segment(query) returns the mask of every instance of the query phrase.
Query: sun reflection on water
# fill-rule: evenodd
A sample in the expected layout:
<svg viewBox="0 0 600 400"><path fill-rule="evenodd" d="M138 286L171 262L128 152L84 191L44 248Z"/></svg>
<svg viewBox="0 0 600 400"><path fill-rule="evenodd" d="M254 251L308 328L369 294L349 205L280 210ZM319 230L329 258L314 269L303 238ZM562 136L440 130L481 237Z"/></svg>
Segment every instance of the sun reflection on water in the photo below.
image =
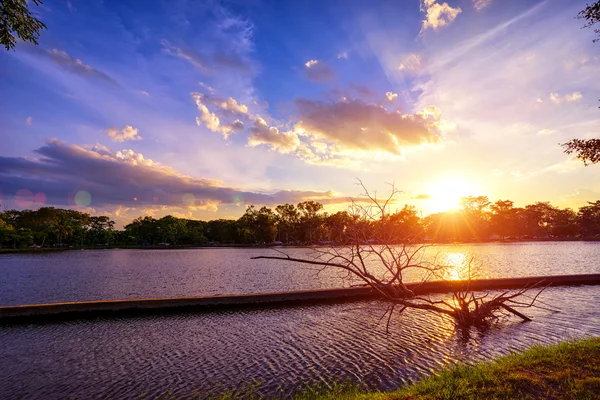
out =
<svg viewBox="0 0 600 400"><path fill-rule="evenodd" d="M445 266L443 277L448 280L464 280L482 278L486 277L489 275L487 270L481 261L468 252L450 252L443 254L439 261L441 265Z"/></svg>

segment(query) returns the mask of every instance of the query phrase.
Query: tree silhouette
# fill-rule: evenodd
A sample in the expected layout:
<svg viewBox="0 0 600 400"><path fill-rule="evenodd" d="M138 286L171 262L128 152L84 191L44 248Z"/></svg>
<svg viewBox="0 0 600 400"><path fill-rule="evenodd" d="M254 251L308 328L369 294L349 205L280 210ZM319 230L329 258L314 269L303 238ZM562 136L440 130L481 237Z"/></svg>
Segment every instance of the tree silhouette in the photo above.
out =
<svg viewBox="0 0 600 400"><path fill-rule="evenodd" d="M591 27L600 21L600 0L598 0L594 3L590 4L586 4L586 8L584 10L580 11L577 17L585 20L588 22L583 27ZM600 36L600 29L596 29L593 31ZM592 41L596 42L600 41L600 37Z"/></svg>
<svg viewBox="0 0 600 400"><path fill-rule="evenodd" d="M15 34L19 39L33 43L37 45L40 30L47 28L45 24L30 13L27 0L0 0L0 43L8 50L12 49L16 44ZM42 0L32 0L34 4L38 6L42 4Z"/></svg>
<svg viewBox="0 0 600 400"><path fill-rule="evenodd" d="M563 146L565 154L570 154L575 153L578 159L582 160L586 166L590 164L594 164L600 161L600 139L574 139L566 143L560 144ZM594 3L590 4L586 4L586 8L579 13L577 17L587 21L584 27L591 27L600 22L600 0L598 0ZM593 31L600 36L600 29L596 29ZM593 40L595 42L600 41L600 37Z"/></svg>
<svg viewBox="0 0 600 400"><path fill-rule="evenodd" d="M394 312L402 313L406 308L432 312L449 317L460 327L484 327L497 320L502 314L512 313L527 321L531 320L514 308L534 306L537 295L525 303L519 298L534 287L530 287L514 292L506 291L500 294L484 293L476 293L468 288L474 273L473 259L467 260L463 269L468 270L465 280L460 281L449 300L418 293L418 286L412 289L408 282L424 283L433 279L442 280L457 266L444 265L436 256L433 260L426 257L425 250L430 246L426 244L413 244L413 240L405 234L404 230L392 216L400 215L399 219L410 221L411 209L407 207L399 213L392 213L391 208L400 192L391 184L390 195L382 199L377 197L376 193L370 193L359 180L360 185L364 191L360 202L353 200L348 215L357 222L348 225L345 230L347 241L345 245L322 248L313 248L313 255L304 258L292 257L283 251L276 250L280 255L250 257L254 259L273 259L315 266L321 270L332 269L342 273L350 284L362 284L370 288L375 295L388 302L389 306L383 317L388 314L388 324ZM487 207L489 203L486 197L466 199L466 202L479 209ZM314 202L306 202L298 208L319 211Z"/></svg>

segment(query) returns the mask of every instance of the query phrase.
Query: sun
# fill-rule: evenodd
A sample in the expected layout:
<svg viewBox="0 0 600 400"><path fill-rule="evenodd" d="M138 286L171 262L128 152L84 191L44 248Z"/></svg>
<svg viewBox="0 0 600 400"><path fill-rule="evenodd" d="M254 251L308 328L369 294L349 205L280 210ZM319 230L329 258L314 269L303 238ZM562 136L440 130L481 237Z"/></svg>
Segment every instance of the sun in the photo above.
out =
<svg viewBox="0 0 600 400"><path fill-rule="evenodd" d="M431 212L434 213L452 210L458 208L462 197L473 195L477 192L477 188L475 184L465 179L457 178L449 178L437 182L432 185L428 192L431 197L428 204Z"/></svg>

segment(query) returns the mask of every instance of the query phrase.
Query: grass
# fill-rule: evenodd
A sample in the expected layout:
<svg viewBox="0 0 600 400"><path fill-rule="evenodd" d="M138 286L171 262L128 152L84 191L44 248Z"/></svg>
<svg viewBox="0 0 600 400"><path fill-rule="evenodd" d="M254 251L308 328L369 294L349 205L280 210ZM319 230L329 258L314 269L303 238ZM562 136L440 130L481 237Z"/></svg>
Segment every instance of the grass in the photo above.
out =
<svg viewBox="0 0 600 400"><path fill-rule="evenodd" d="M564 342L553 346L536 346L522 353L515 353L498 359L489 363L481 363L470 366L455 366L447 368L433 376L425 378L413 385L391 392L365 392L355 385L336 385L329 389L317 388L307 389L296 396L296 400L371 399L381 400L462 399L600 399L600 337L585 340Z"/></svg>
<svg viewBox="0 0 600 400"><path fill-rule="evenodd" d="M600 399L600 337L576 341L568 341L550 346L537 345L521 353L514 353L487 363L479 363L471 366L459 365L446 368L434 375L423 379L412 385L391 392L367 391L352 382L329 385L318 385L304 388L291 397L295 400L428 400L522 399ZM197 395L197 399L228 400L241 399L256 400L266 398L255 391L261 384L254 384L242 390L230 391L214 397ZM179 398L168 393L158 398L162 400L171 400ZM289 398L283 395L266 397L270 399Z"/></svg>

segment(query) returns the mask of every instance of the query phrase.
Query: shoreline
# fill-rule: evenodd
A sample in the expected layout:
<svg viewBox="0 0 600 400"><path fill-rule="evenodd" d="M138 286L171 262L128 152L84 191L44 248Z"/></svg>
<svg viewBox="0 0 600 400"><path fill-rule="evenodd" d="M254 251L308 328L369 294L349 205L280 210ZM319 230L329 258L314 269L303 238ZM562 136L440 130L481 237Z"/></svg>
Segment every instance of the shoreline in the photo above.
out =
<svg viewBox="0 0 600 400"><path fill-rule="evenodd" d="M300 389L292 398L296 400L333 400L337 399L354 400L412 400L457 399L457 400L542 398L563 399L596 399L600 390L600 365L597 361L600 356L600 337L590 337L582 339L563 341L553 345L536 345L521 352L516 352L485 362L481 362L470 365L460 364L447 366L413 383L391 391L366 390L353 382L326 384L319 384ZM231 392L215 397L215 399L231 399Z"/></svg>
<svg viewBox="0 0 600 400"><path fill-rule="evenodd" d="M343 247L348 245L340 244L335 244L327 245L323 244L301 245L269 245L247 244L221 244L217 245L172 246L129 246L125 245L107 246L81 246L60 247L20 248L0 248L0 255L5 254L34 253L45 253L60 252L78 250L186 250L209 249L236 249L259 248L263 249L274 248L311 248L334 247ZM600 242L600 238L571 238L551 239L538 238L529 240L498 240L476 241L448 241L444 242L432 241L427 241L411 243L410 245L421 245L425 244L436 245L450 245L503 244L539 243L568 242ZM396 244L401 246L401 243Z"/></svg>

